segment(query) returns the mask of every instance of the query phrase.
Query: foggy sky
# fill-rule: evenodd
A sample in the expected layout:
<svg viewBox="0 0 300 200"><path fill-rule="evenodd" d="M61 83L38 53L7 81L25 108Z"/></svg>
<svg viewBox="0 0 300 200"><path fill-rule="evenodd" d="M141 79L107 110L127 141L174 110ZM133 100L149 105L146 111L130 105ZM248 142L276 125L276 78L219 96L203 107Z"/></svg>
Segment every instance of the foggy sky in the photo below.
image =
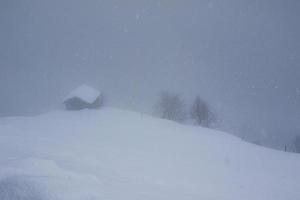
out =
<svg viewBox="0 0 300 200"><path fill-rule="evenodd" d="M223 126L230 127L248 125L257 129L284 130L300 129L300 29L299 25L300 13L300 0L196 0L192 1L166 0L157 1L143 0L44 0L0 0L0 116L37 114L49 110L59 108L62 99L71 90L83 83L88 84L104 92L107 98L107 104L123 108L133 109L144 112L149 112L160 90L166 89L182 94L189 104L195 95L200 95L210 103L222 120Z"/></svg>

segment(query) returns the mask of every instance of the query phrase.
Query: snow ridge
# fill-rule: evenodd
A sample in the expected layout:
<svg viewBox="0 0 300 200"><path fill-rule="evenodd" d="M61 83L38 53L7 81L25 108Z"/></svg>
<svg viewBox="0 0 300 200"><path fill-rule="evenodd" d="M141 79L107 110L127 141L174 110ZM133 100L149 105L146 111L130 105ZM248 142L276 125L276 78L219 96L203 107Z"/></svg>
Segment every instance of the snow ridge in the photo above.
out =
<svg viewBox="0 0 300 200"><path fill-rule="evenodd" d="M300 156L296 154L277 151L246 143L235 137L221 132L197 127L181 125L170 121L158 119L137 113L109 108L104 108L100 110L85 110L73 112L65 111L57 111L34 117L17 117L0 119L0 200L96 200L100 199L119 200L135 199L154 200L197 200L201 199L216 200L277 200L298 199L300 195L299 187L300 181Z"/></svg>

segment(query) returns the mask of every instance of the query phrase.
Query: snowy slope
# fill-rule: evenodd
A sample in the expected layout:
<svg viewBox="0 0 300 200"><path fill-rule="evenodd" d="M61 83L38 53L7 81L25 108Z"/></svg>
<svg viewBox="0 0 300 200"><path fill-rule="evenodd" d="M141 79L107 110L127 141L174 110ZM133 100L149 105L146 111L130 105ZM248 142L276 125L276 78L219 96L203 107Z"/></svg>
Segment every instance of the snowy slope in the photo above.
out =
<svg viewBox="0 0 300 200"><path fill-rule="evenodd" d="M0 200L96 200L100 199L113 200L141 199L150 200L200 200L293 200L300 199L300 155L282 152L268 149L246 143L237 138L224 133L202 128L181 125L170 121L157 119L137 113L108 108L99 111L87 110L73 112L57 111L34 117L26 117L4 118L0 119Z"/></svg>

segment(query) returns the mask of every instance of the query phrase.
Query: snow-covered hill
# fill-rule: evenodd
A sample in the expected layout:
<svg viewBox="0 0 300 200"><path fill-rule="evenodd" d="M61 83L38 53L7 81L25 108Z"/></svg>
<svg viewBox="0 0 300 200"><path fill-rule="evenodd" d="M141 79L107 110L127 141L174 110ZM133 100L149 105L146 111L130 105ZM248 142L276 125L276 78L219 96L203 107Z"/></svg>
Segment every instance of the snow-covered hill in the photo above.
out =
<svg viewBox="0 0 300 200"><path fill-rule="evenodd" d="M137 113L109 108L105 108L99 111L87 110L74 112L58 111L34 117L26 117L4 118L0 119L0 200L7 200L130 200L134 199L157 200L203 200L295 200L300 199L300 155L272 150L246 143L228 134L198 127L184 126L170 121L157 119Z"/></svg>

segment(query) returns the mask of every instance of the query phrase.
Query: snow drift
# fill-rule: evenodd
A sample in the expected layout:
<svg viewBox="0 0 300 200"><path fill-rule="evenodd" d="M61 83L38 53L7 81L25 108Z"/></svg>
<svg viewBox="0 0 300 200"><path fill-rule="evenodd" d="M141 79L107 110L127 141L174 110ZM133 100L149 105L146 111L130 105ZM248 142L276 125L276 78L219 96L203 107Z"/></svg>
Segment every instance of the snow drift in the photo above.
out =
<svg viewBox="0 0 300 200"><path fill-rule="evenodd" d="M275 200L300 199L299 187L300 183L300 156L296 154L281 152L246 143L235 137L224 133L202 128L182 125L170 121L157 119L138 113L108 108L100 110L58 111L49 113L34 117L17 117L0 119L0 200L52 200L143 199L169 199L241 200Z"/></svg>

